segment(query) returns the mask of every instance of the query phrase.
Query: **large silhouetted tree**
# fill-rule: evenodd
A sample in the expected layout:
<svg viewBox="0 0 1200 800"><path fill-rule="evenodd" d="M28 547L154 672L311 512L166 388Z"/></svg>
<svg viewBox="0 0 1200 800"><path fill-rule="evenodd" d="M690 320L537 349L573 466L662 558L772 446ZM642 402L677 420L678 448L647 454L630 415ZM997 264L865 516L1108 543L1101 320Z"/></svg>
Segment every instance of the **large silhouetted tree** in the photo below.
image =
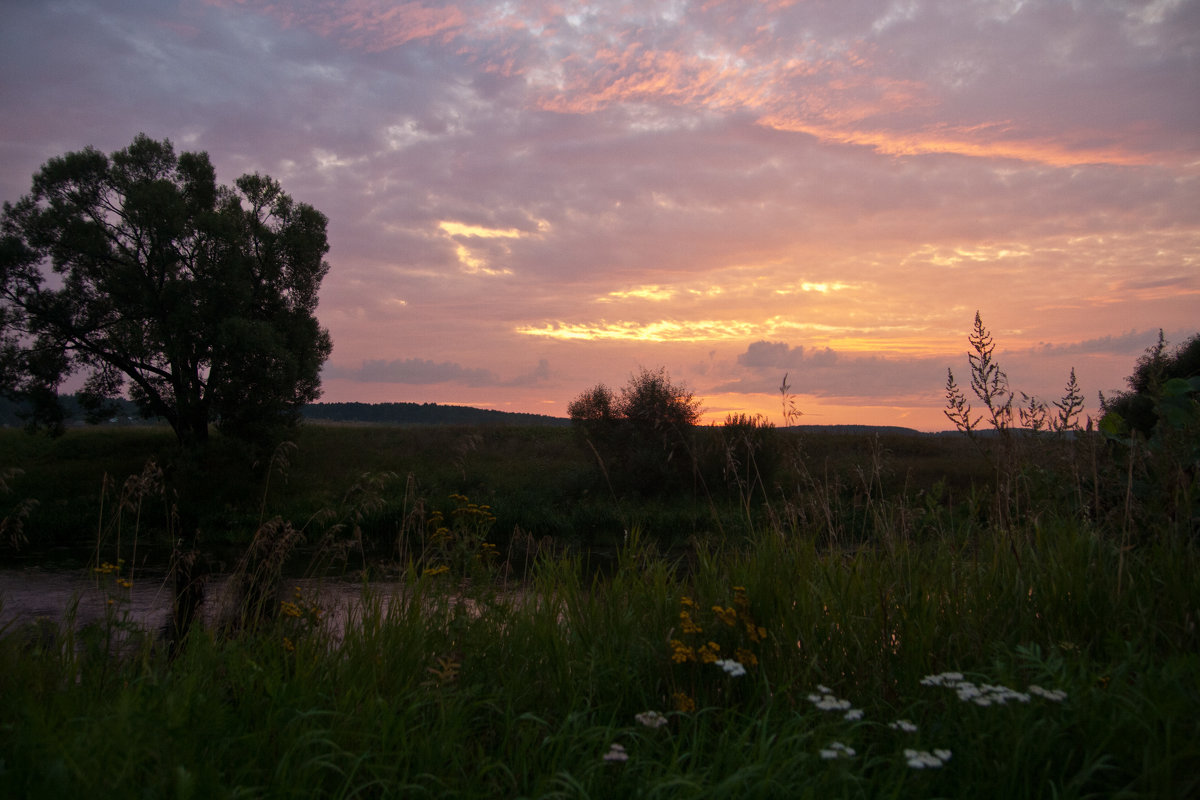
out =
<svg viewBox="0 0 1200 800"><path fill-rule="evenodd" d="M80 396L94 413L103 413L104 401L127 393L147 415L165 418L185 446L205 442L211 422L230 434L251 439L298 420L301 407L320 396L319 370L331 351L331 339L314 316L320 284L327 271L326 217L311 206L293 201L272 178L256 174L240 177L232 187L218 185L207 153L175 153L171 143L139 135L129 147L106 156L92 147L49 160L33 177L31 193L4 207L0 240L0 390L31 405L34 424L62 425L57 390L72 373L86 376Z"/></svg>

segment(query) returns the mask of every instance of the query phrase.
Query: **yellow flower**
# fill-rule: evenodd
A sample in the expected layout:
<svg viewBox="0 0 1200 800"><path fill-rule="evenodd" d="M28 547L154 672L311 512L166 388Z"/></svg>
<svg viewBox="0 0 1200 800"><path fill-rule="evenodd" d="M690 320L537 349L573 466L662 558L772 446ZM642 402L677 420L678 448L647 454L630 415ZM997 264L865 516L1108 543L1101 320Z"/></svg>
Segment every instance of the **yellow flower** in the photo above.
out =
<svg viewBox="0 0 1200 800"><path fill-rule="evenodd" d="M428 568L422 573L426 576L434 576L446 573L450 571L449 565L440 565L439 566Z"/></svg>
<svg viewBox="0 0 1200 800"><path fill-rule="evenodd" d="M733 587L734 593L734 604L744 612L748 612L749 608L749 601L746 595L746 587L736 586Z"/></svg>
<svg viewBox="0 0 1200 800"><path fill-rule="evenodd" d="M696 654L692 647L688 646L679 640L671 640L670 644L672 648L672 660L676 663L683 663L696 660Z"/></svg>
<svg viewBox="0 0 1200 800"><path fill-rule="evenodd" d="M696 706L694 700L686 694L682 692L678 692L673 694L673 698L676 710L684 713L694 711Z"/></svg>
<svg viewBox="0 0 1200 800"><path fill-rule="evenodd" d="M680 605L683 607L697 608L697 606L693 599L688 596L682 596L680 599Z"/></svg>
<svg viewBox="0 0 1200 800"><path fill-rule="evenodd" d="M296 604L289 601L281 601L281 613L287 616L295 618L300 618L302 614L301 610Z"/></svg>
<svg viewBox="0 0 1200 800"><path fill-rule="evenodd" d="M734 655L735 660L743 664L744 666L751 667L758 665L758 658L751 652L744 648L736 648Z"/></svg>
<svg viewBox="0 0 1200 800"><path fill-rule="evenodd" d="M680 612L680 618L682 622L682 632L686 634L698 633L702 633L702 628L693 621L688 611L685 610Z"/></svg>
<svg viewBox="0 0 1200 800"><path fill-rule="evenodd" d="M745 623L748 636L752 642L756 643L765 640L766 636L766 629L760 626L756 626L751 619Z"/></svg>
<svg viewBox="0 0 1200 800"><path fill-rule="evenodd" d="M283 637L282 644L285 651L289 652L294 652L295 649L294 644L289 637Z"/></svg>
<svg viewBox="0 0 1200 800"><path fill-rule="evenodd" d="M700 661L707 664L716 662L718 659L718 654L720 650L720 646L716 643L710 641L699 649L698 654Z"/></svg>
<svg viewBox="0 0 1200 800"><path fill-rule="evenodd" d="M723 608L719 606L713 606L712 610L719 620L728 626L733 627L736 625L737 617L737 613L735 609L731 607L727 608Z"/></svg>

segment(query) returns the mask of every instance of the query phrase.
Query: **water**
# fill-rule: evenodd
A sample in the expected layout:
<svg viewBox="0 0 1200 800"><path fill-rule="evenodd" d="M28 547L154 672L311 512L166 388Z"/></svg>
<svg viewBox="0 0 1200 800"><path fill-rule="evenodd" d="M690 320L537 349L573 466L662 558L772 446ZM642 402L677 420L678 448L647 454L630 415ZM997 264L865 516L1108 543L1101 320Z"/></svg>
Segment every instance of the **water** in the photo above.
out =
<svg viewBox="0 0 1200 800"><path fill-rule="evenodd" d="M86 569L33 566L19 567L0 567L0 631L7 631L42 619L62 624L70 620L77 627L105 621L111 609L128 622L146 630L163 630L170 621L173 586L165 570L148 569L135 573L132 588L120 587L112 575L98 574ZM298 577L284 579L285 599L297 588L307 597L317 597L327 623L336 633L343 630L347 619L362 604L363 582L344 579L319 579ZM228 573L209 576L200 613L203 624L216 624L233 603ZM385 601L402 588L398 582L379 581L370 586Z"/></svg>

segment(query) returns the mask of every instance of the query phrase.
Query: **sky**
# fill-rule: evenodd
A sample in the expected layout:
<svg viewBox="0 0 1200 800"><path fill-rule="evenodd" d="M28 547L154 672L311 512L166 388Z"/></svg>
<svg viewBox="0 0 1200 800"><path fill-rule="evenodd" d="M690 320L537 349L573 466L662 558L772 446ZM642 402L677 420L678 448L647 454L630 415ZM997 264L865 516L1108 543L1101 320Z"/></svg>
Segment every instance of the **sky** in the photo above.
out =
<svg viewBox="0 0 1200 800"><path fill-rule="evenodd" d="M324 401L435 402L564 416L570 400L600 382L619 390L638 370L663 368L701 400L708 421L757 412L780 425L784 376L803 423L901 425L929 431L951 427L943 414L947 368L967 386L967 336L979 311L1014 390L1054 400L1074 367L1092 415L1099 395L1123 388L1138 356L1163 334L1176 344L1200 330L1200 0L767 0L459 1L307 0L4 0L0 16L0 200L16 201L46 159L89 146L112 153L141 133L210 155L222 184L261 171L328 216L330 249L318 316L335 343L323 374Z"/></svg>

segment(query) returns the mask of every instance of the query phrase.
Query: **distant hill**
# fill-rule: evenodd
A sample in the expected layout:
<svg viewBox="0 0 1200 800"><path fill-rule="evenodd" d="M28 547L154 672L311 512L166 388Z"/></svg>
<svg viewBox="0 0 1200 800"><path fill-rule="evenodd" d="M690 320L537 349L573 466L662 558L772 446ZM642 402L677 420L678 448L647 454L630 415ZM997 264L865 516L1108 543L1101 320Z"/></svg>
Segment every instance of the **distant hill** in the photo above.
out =
<svg viewBox="0 0 1200 800"><path fill-rule="evenodd" d="M900 435L923 436L930 435L912 428L897 426L882 426L847 424L840 425L804 425L792 426L785 429L802 433L831 434L866 435L876 434L887 435Z"/></svg>
<svg viewBox="0 0 1200 800"><path fill-rule="evenodd" d="M565 426L570 424L569 418L518 412L509 412L471 407L430 403L393 402L385 403L341 402L308 404L303 411L303 419L315 421L372 423L408 425L502 425L525 426ZM799 425L786 429L805 434L882 435L959 435L955 431L942 434L926 434L911 428L895 426L843 425ZM129 401L119 400L116 407L120 410L100 424L117 425L144 424L149 421L142 419L136 405ZM25 424L20 408L10 401L0 397L0 427L20 427ZM83 412L73 395L63 395L68 425L83 425Z"/></svg>
<svg viewBox="0 0 1200 800"><path fill-rule="evenodd" d="M569 424L569 419L528 413L508 412L470 407L427 403L392 402L371 404L355 402L337 403L316 403L306 406L303 411L304 418L308 420L420 425L493 425L560 426Z"/></svg>

